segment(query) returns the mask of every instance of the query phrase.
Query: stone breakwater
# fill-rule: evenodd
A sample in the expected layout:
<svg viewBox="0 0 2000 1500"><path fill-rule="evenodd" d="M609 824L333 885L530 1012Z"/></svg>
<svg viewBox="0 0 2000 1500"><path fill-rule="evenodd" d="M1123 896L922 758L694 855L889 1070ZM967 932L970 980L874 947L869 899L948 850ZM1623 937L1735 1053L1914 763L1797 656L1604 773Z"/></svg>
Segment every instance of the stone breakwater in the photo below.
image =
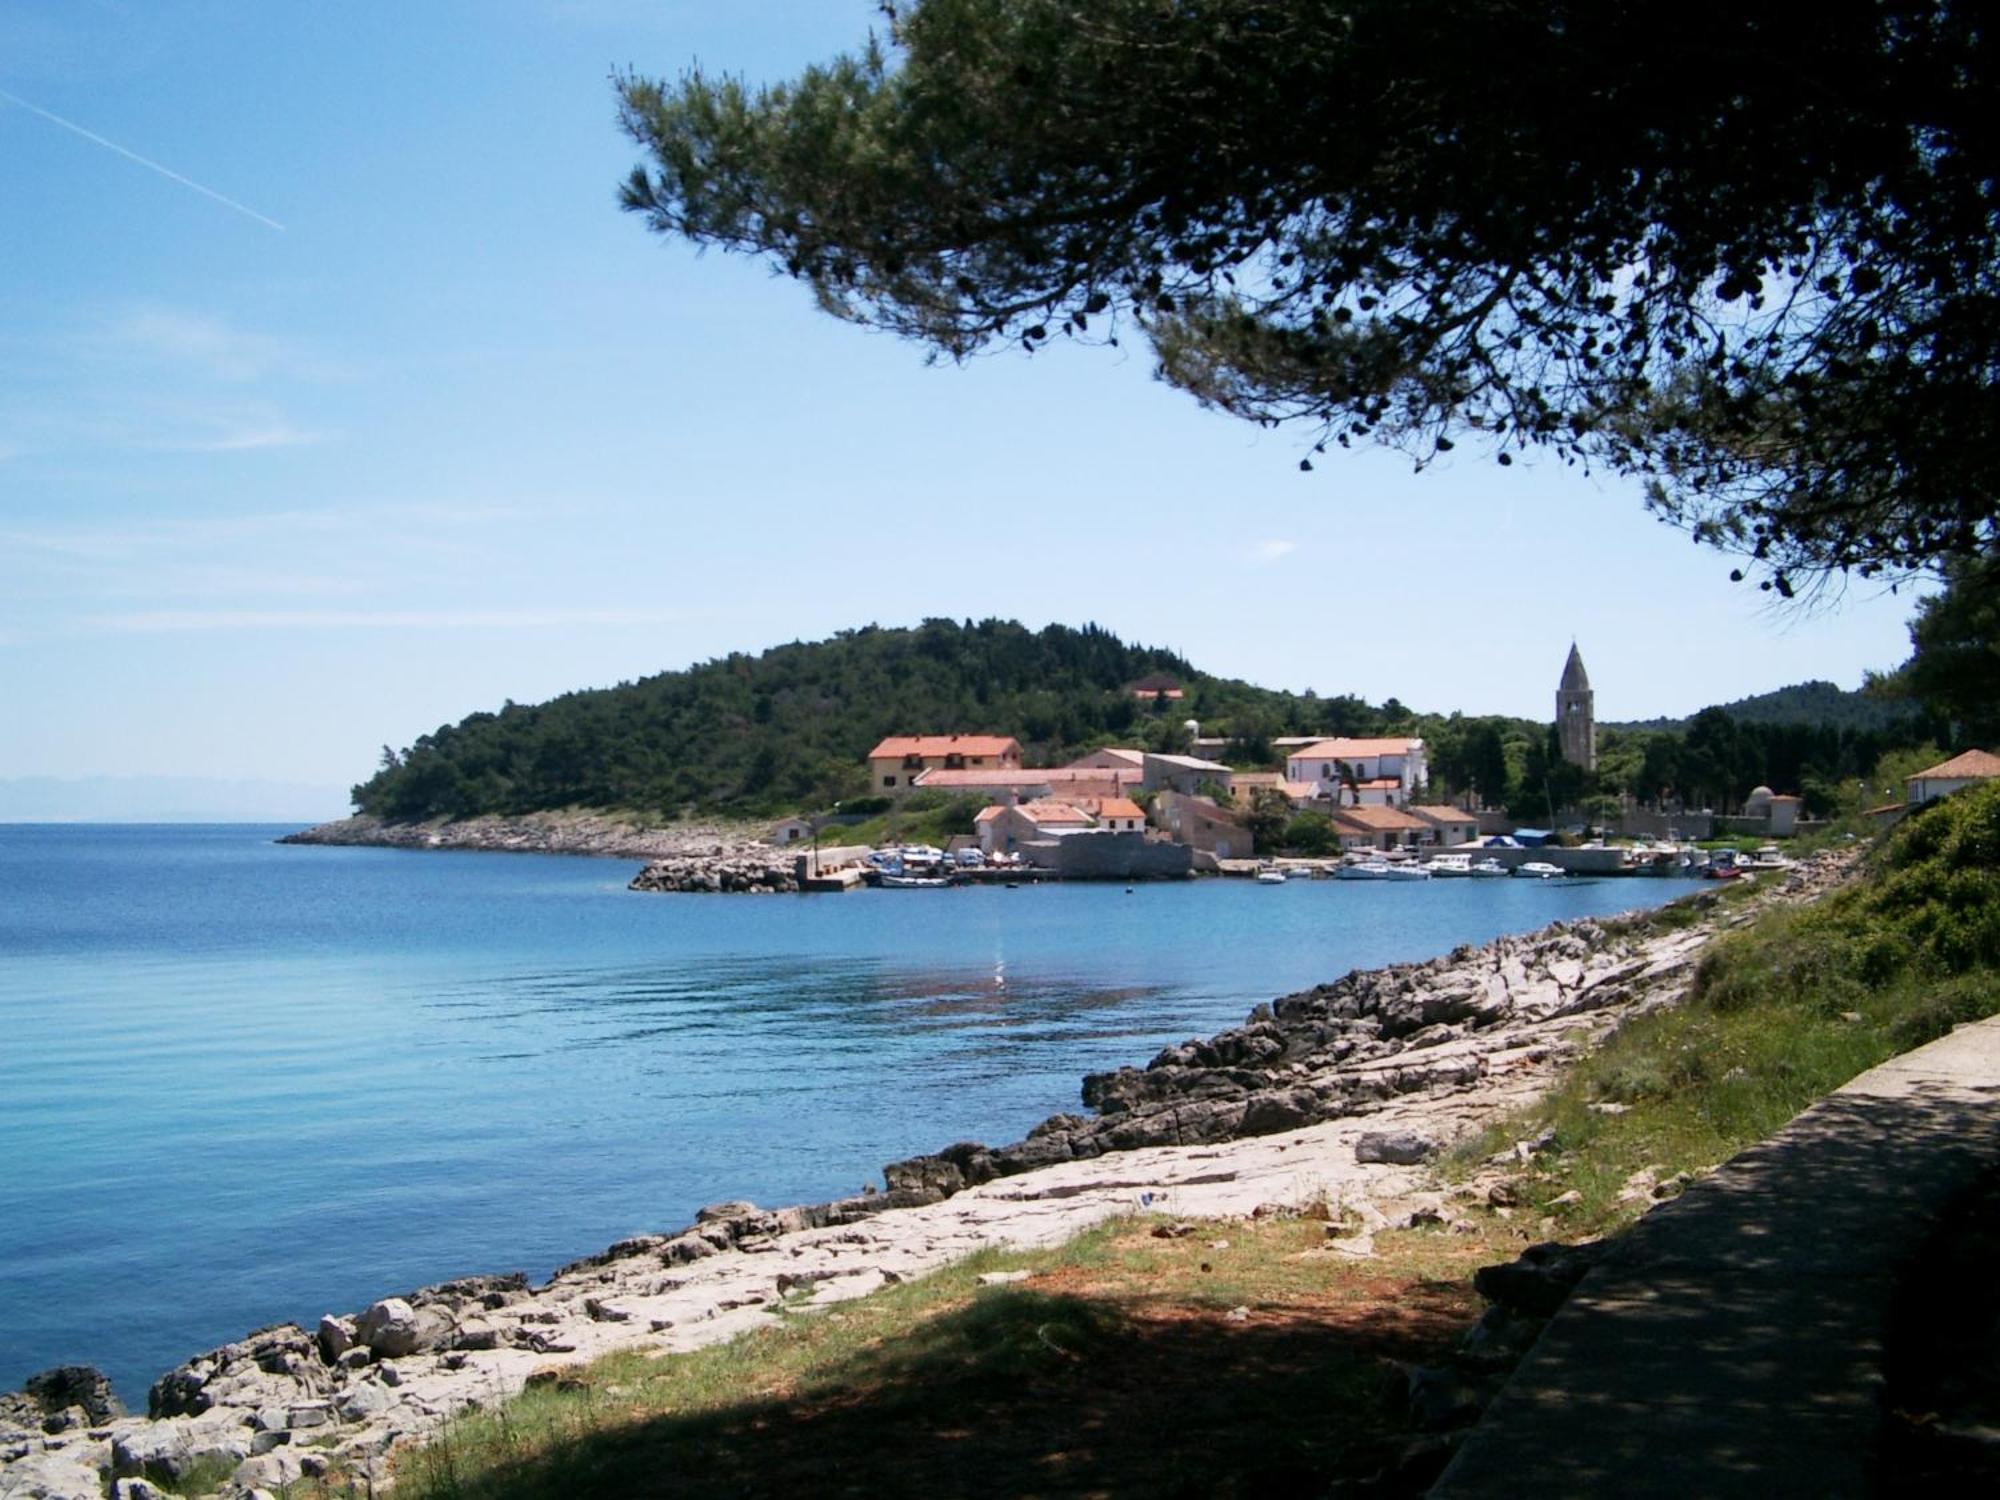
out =
<svg viewBox="0 0 2000 1500"><path fill-rule="evenodd" d="M718 843L671 857L653 859L629 885L631 890L655 892L721 892L764 893L797 892L801 887L797 876L798 856L772 848Z"/></svg>
<svg viewBox="0 0 2000 1500"><path fill-rule="evenodd" d="M332 1472L378 1487L392 1479L392 1450L432 1434L453 1417L617 1349L688 1350L801 1315L924 1273L984 1248L1053 1246L1108 1217L1148 1208L1185 1216L1241 1216L1330 1201L1351 1211L1361 1230L1326 1253L1367 1258L1375 1228L1450 1219L1454 1199L1430 1186L1424 1163L1449 1143L1534 1099L1575 1059L1628 1017L1679 1002L1706 939L1747 914L1709 894L1693 897L1699 920L1673 931L1645 923L1568 923L1423 962L1360 972L1257 1008L1243 1026L1166 1050L1146 1066L1090 1076L1084 1094L1095 1115L1059 1114L1008 1146L965 1143L885 1168L886 1191L771 1212L743 1202L713 1205L682 1231L629 1238L533 1287L522 1275L479 1276L441 1283L303 1326L276 1324L186 1362L153 1385L146 1417L125 1417L94 1370L52 1370L0 1402L0 1495L76 1500L102 1496L107 1478L127 1500L197 1471L230 1470L224 1494L244 1495ZM1841 861L1826 860L1795 870L1775 899L1807 899L1841 876ZM1454 1192L1485 1195L1477 1179Z"/></svg>
<svg viewBox="0 0 2000 1500"><path fill-rule="evenodd" d="M374 846L412 849L544 853L650 860L696 857L720 848L734 854L773 853L761 843L762 830L747 826L705 822L658 827L642 826L602 814L568 811L505 817L488 816L395 823L363 814L290 834L277 841L287 845Z"/></svg>

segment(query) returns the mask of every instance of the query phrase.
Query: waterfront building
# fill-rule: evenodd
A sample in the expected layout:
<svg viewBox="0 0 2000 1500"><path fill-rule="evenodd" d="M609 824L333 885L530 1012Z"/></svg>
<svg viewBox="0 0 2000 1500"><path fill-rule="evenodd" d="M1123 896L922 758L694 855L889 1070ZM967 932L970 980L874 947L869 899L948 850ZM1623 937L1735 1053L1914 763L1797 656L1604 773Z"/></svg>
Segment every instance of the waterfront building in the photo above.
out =
<svg viewBox="0 0 2000 1500"><path fill-rule="evenodd" d="M2000 757L1981 749L1972 749L1907 778L1907 804L1913 808L1980 782L2000 778Z"/></svg>
<svg viewBox="0 0 2000 1500"><path fill-rule="evenodd" d="M1135 749L1112 747L1101 748L1068 763L1065 769L1127 770L1143 774L1145 752Z"/></svg>
<svg viewBox="0 0 2000 1500"><path fill-rule="evenodd" d="M1088 829L1094 826L1095 819L1081 808L1049 799L1013 805L992 805L983 809L974 820L980 849L988 855L1016 853L1022 844L1041 840L1057 832Z"/></svg>
<svg viewBox="0 0 2000 1500"><path fill-rule="evenodd" d="M871 790L897 795L910 789L919 775L927 770L1019 769L1022 749L1013 737L982 735L922 735L914 736L891 736L882 740L868 755Z"/></svg>
<svg viewBox="0 0 2000 1500"><path fill-rule="evenodd" d="M1562 759L1587 771L1596 770L1596 744L1594 714L1594 694L1577 646L1573 641L1559 684L1556 696L1556 723Z"/></svg>
<svg viewBox="0 0 2000 1500"><path fill-rule="evenodd" d="M1254 840L1249 830L1232 811L1222 808L1209 798L1166 789L1159 792L1155 806L1160 822L1175 842L1222 859L1248 859L1254 856Z"/></svg>
<svg viewBox="0 0 2000 1500"><path fill-rule="evenodd" d="M1437 832L1434 825L1392 807L1365 805L1338 809L1331 816L1337 831L1341 834L1344 848L1371 848L1390 849L1413 846L1434 840Z"/></svg>
<svg viewBox="0 0 2000 1500"><path fill-rule="evenodd" d="M1411 805L1405 810L1412 816L1431 826L1433 834L1422 841L1433 842L1444 847L1451 847L1475 841L1479 835L1479 823L1475 815L1447 805Z"/></svg>
<svg viewBox="0 0 2000 1500"><path fill-rule="evenodd" d="M1315 785L1321 798L1337 806L1350 805L1396 808L1406 806L1428 781L1424 741L1416 737L1337 738L1321 739L1292 753L1287 759L1286 780Z"/></svg>
<svg viewBox="0 0 2000 1500"><path fill-rule="evenodd" d="M1803 799L1795 795L1774 793L1770 787L1759 785L1751 791L1744 804L1742 821L1760 822L1763 826L1758 831L1769 838L1791 837L1796 834Z"/></svg>
<svg viewBox="0 0 2000 1500"><path fill-rule="evenodd" d="M1130 797L1081 798L1080 804L1083 810L1091 814L1098 828L1112 833L1144 833L1146 824L1145 809Z"/></svg>
<svg viewBox="0 0 2000 1500"><path fill-rule="evenodd" d="M1140 783L1141 773L1132 768L1088 768L928 770L918 773L910 784L917 789L944 791L956 795L980 795L1004 804L1057 796L1068 799L1125 795Z"/></svg>
<svg viewBox="0 0 2000 1500"><path fill-rule="evenodd" d="M1145 753L1143 761L1143 785L1148 790L1170 789L1185 794L1195 794L1205 785L1213 785L1227 793L1232 783L1233 769L1225 764L1188 755Z"/></svg>
<svg viewBox="0 0 2000 1500"><path fill-rule="evenodd" d="M1235 772L1231 784L1232 801L1238 809L1249 809L1259 791L1270 791L1284 797L1296 809L1302 809L1309 805L1318 794L1318 788L1311 783L1290 781L1280 772Z"/></svg>

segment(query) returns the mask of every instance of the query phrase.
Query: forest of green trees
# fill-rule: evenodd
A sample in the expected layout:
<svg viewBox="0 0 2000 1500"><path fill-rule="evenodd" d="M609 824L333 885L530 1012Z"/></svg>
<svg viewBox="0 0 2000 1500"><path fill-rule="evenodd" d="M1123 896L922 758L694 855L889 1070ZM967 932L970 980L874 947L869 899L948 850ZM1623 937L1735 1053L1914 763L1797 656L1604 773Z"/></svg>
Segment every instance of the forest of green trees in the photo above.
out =
<svg viewBox="0 0 2000 1500"><path fill-rule="evenodd" d="M1555 754L1548 725L1523 719L1420 714L1398 703L1280 691L1205 675L1173 651L1127 644L1099 626L1027 628L1015 622L931 620L912 628L861 627L820 642L794 643L528 706L509 704L423 736L401 753L385 746L381 767L352 793L358 810L396 821L572 807L616 808L663 819L699 812L750 816L821 808L866 794L865 753L887 733L985 732L1015 735L1032 764L1055 764L1106 743L1184 749L1187 718L1231 740L1222 757L1243 769L1279 763L1270 741L1291 734L1420 734L1427 740L1436 795L1468 790L1528 821L1629 794L1647 802L1675 794L1691 805L1733 806L1756 784L1803 792L1811 809L1828 810L1890 750L1944 740L1943 729L1908 709L1901 716L1845 713L1818 691L1802 695L1798 720L1758 719L1709 708L1682 728L1604 728L1598 772L1587 777ZM1134 699L1128 685L1153 672L1177 677L1187 696L1150 705Z"/></svg>
<svg viewBox="0 0 2000 1500"><path fill-rule="evenodd" d="M819 642L788 644L754 656L739 654L607 689L571 693L537 706L508 705L422 737L401 754L385 747L381 769L353 792L359 810L396 820L580 806L616 807L669 818L693 810L758 814L822 806L866 792L865 753L887 733L983 732L1015 735L1033 763L1056 763L1106 743L1132 743L1155 749L1180 747L1186 717L1241 723L1259 734L1375 732L1414 722L1393 703L1378 710L1351 698L1320 700L1206 676L1171 651L1126 644L1098 627L1029 629L1015 622L930 620L915 628L864 627ZM1186 699L1148 707L1126 691L1132 681L1159 671L1184 683Z"/></svg>

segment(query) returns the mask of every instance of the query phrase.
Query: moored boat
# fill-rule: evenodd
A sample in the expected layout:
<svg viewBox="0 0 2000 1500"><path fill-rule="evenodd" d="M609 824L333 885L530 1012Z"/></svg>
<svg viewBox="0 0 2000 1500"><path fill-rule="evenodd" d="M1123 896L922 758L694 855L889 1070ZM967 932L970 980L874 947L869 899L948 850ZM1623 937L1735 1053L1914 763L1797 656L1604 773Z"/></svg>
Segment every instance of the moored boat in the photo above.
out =
<svg viewBox="0 0 2000 1500"><path fill-rule="evenodd" d="M1560 866L1541 861L1529 861L1515 868L1512 874L1517 877L1547 880L1563 876L1565 872Z"/></svg>
<svg viewBox="0 0 2000 1500"><path fill-rule="evenodd" d="M1471 855L1463 853L1447 853L1433 856L1425 866L1433 878L1467 878L1473 873Z"/></svg>
<svg viewBox="0 0 2000 1500"><path fill-rule="evenodd" d="M1472 865L1467 872L1471 878L1505 878L1509 873L1507 867L1497 859L1490 856Z"/></svg>
<svg viewBox="0 0 2000 1500"><path fill-rule="evenodd" d="M1432 879L1431 870L1424 865L1411 862L1385 865L1385 879L1400 881L1416 881Z"/></svg>
<svg viewBox="0 0 2000 1500"><path fill-rule="evenodd" d="M1281 885L1287 883L1288 878L1284 871L1273 869L1268 869L1257 872L1255 878L1258 883Z"/></svg>
<svg viewBox="0 0 2000 1500"><path fill-rule="evenodd" d="M1344 880L1379 880L1389 878L1391 868L1386 861L1379 859L1373 859L1340 865L1335 877Z"/></svg>

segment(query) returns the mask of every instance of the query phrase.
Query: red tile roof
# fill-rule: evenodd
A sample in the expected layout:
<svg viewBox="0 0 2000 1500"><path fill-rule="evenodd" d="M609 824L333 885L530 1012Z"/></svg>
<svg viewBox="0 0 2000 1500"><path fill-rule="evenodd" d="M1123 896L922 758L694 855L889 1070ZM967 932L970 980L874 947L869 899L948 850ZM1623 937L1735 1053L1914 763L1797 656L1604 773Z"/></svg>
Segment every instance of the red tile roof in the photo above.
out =
<svg viewBox="0 0 2000 1500"><path fill-rule="evenodd" d="M1392 808L1370 806L1337 809L1332 815L1335 822L1356 825L1376 832L1427 831L1432 825Z"/></svg>
<svg viewBox="0 0 2000 1500"><path fill-rule="evenodd" d="M1349 759L1409 753L1412 746L1420 744L1420 740L1412 738L1348 738L1336 737L1319 741L1293 752L1291 758L1312 758Z"/></svg>
<svg viewBox="0 0 2000 1500"><path fill-rule="evenodd" d="M1094 756L1114 757L1123 765L1136 769L1142 767L1145 753L1138 750L1119 747L1104 747L1068 764L1068 769L1091 769L1084 764Z"/></svg>
<svg viewBox="0 0 2000 1500"><path fill-rule="evenodd" d="M1414 805L1405 809L1411 814L1431 821L1463 825L1477 826L1477 818L1472 814L1447 805Z"/></svg>
<svg viewBox="0 0 2000 1500"><path fill-rule="evenodd" d="M2000 777L2000 757L1981 749L1972 749L1911 776L1905 780L1952 779L1984 779Z"/></svg>
<svg viewBox="0 0 2000 1500"><path fill-rule="evenodd" d="M1090 811L1102 818L1145 819L1145 812L1134 800L1122 797L1088 799L1084 804Z"/></svg>
<svg viewBox="0 0 2000 1500"><path fill-rule="evenodd" d="M1015 810L1035 823L1066 824L1088 824L1094 820L1087 812L1068 804L1051 800L1043 800L1021 804Z"/></svg>
<svg viewBox="0 0 2000 1500"><path fill-rule="evenodd" d="M997 757L1009 754L1019 755L1019 742L1011 737L983 735L945 735L941 736L889 736L882 741L869 753L868 760L913 756L936 758L952 755Z"/></svg>
<svg viewBox="0 0 2000 1500"><path fill-rule="evenodd" d="M1115 795L1121 786L1138 782L1141 778L1136 770L1121 768L1073 768L1025 769L997 768L931 769L914 776L913 784L921 788L935 788L977 790L999 788L1055 787L1072 788L1101 788L1105 794Z"/></svg>

